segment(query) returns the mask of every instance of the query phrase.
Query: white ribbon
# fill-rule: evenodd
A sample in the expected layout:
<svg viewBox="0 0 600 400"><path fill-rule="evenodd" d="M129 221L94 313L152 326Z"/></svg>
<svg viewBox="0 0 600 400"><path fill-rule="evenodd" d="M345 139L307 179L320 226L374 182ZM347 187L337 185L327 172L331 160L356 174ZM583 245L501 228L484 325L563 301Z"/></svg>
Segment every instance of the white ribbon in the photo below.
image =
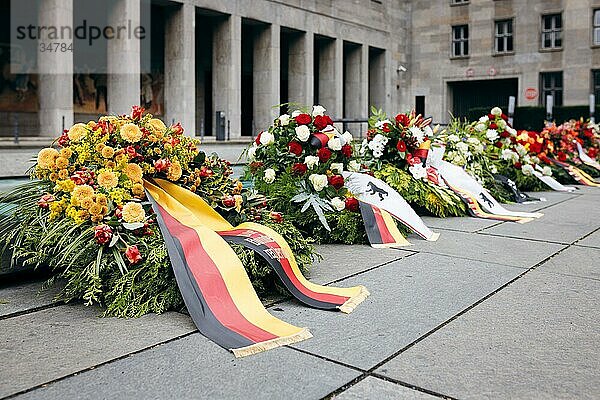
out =
<svg viewBox="0 0 600 400"><path fill-rule="evenodd" d="M597 161L588 156L583 149L581 145L578 141L574 141L577 147L579 158L580 158L582 162L595 168L599 170L600 170L600 163Z"/></svg>
<svg viewBox="0 0 600 400"><path fill-rule="evenodd" d="M345 179L345 185L354 195L359 200L383 209L423 238L429 241L436 241L440 235L430 230L412 208L399 193L383 181L366 174L344 171L343 175Z"/></svg>
<svg viewBox="0 0 600 400"><path fill-rule="evenodd" d="M550 176L546 176L541 172L542 168L538 165L536 165L536 170L534 170L534 175L540 180L552 189L556 191L567 192L572 192L576 190L576 188L571 186L565 186Z"/></svg>

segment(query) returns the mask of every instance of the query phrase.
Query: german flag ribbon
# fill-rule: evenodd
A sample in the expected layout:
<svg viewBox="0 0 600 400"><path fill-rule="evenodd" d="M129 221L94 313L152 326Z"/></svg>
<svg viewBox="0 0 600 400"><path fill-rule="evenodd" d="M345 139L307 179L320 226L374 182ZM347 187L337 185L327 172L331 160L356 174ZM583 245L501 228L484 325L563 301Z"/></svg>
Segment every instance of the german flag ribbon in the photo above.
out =
<svg viewBox="0 0 600 400"><path fill-rule="evenodd" d="M541 213L518 212L507 210L480 184L474 178L461 168L445 161L442 161L437 164L438 171L450 189L460 196L463 201L467 204L470 214L475 217L505 221L512 221L522 223L528 222L544 215Z"/></svg>
<svg viewBox="0 0 600 400"><path fill-rule="evenodd" d="M381 248L407 246L410 244L399 231L397 226L392 216L387 212L373 205L359 201L359 206L370 245L375 248Z"/></svg>
<svg viewBox="0 0 600 400"><path fill-rule="evenodd" d="M340 288L326 287L310 283L303 277L285 240L275 232L259 224L250 223L234 228L198 196L187 190L166 181L158 180L153 183L146 181L144 184L149 198L157 215L157 220L166 243L172 266L185 303L192 318L201 333L223 347L232 351L237 358L276 347L297 342L312 337L308 329L295 327L276 318L267 312L255 292L241 262L226 240L242 244L256 251L268 261L294 296L309 305L325 309L337 309L349 313L370 294L364 287Z"/></svg>
<svg viewBox="0 0 600 400"><path fill-rule="evenodd" d="M585 151L577 140L574 140L575 143L577 148L579 157L581 161L587 165L592 167L600 171L600 163L596 160L591 158Z"/></svg>
<svg viewBox="0 0 600 400"><path fill-rule="evenodd" d="M548 160L566 170L571 177L576 181L581 184L587 186L596 187L600 187L600 183L596 182L593 177L588 174L582 170L574 166L564 162L562 162L556 159L548 158Z"/></svg>

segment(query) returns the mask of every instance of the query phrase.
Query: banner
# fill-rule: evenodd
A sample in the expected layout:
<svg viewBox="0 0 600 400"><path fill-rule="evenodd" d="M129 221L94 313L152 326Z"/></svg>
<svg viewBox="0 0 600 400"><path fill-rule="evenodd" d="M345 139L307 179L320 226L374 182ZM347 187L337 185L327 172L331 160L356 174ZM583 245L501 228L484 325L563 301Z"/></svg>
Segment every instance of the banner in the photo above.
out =
<svg viewBox="0 0 600 400"><path fill-rule="evenodd" d="M193 214L200 218L204 226L216 232L227 242L237 243L256 252L267 261L274 270L284 285L296 299L308 305L316 308L332 310L338 309L345 313L349 313L370 294L364 286L340 288L318 285L310 282L303 276L298 266L292 251L283 237L270 228L260 224L247 222L234 227L200 197L190 191L168 181L158 179L154 182L174 199L185 206Z"/></svg>
<svg viewBox="0 0 600 400"><path fill-rule="evenodd" d="M519 222L524 223L536 218L540 218L543 214L539 213L517 212L508 210L501 206L485 188L466 172L461 168L445 161L441 161L438 166L438 171L448 186L460 196L467 204L472 214L478 217L490 219L494 219ZM480 204L477 207L475 203Z"/></svg>
<svg viewBox="0 0 600 400"><path fill-rule="evenodd" d="M371 246L375 248L398 247L410 245L410 244L399 231L393 218L389 213L373 205L360 201L358 201L366 232Z"/></svg>
<svg viewBox="0 0 600 400"><path fill-rule="evenodd" d="M598 163L598 161L593 159L586 154L581 145L578 141L574 140L575 144L576 144L579 156L582 162L598 170L600 170L600 163Z"/></svg>
<svg viewBox="0 0 600 400"><path fill-rule="evenodd" d="M548 160L556 165L561 167L567 171L572 178L583 185L595 187L600 187L600 183L596 182L590 175L576 167L567 163L559 161L555 159L547 158Z"/></svg>
<svg viewBox="0 0 600 400"><path fill-rule="evenodd" d="M386 183L381 180L366 174L345 171L343 174L347 187L355 196L360 201L374 206L389 213L393 217L405 225L423 238L429 241L436 241L440 234L432 232L401 195Z"/></svg>
<svg viewBox="0 0 600 400"><path fill-rule="evenodd" d="M534 170L534 175L540 180L552 189L556 191L567 192L574 192L578 188L570 186L565 186L552 177L542 174L542 168L538 165L536 165L536 170Z"/></svg>
<svg viewBox="0 0 600 400"><path fill-rule="evenodd" d="M499 174L494 174L494 180L501 183L512 192L514 199L516 203L524 204L528 204L543 201L547 201L543 198L535 198L530 196L526 193L521 192L517 187L514 181L507 177L503 175Z"/></svg>

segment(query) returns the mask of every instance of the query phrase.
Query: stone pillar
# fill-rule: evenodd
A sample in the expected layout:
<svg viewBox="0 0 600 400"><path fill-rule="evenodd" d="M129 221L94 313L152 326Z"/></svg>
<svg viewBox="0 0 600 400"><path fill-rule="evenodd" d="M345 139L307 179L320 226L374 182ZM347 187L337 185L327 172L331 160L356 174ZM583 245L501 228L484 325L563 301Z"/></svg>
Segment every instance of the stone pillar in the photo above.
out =
<svg viewBox="0 0 600 400"><path fill-rule="evenodd" d="M64 117L64 128L68 129L73 123L73 52L39 52L38 56L39 86L39 110L40 136L56 137L62 133ZM72 26L73 20L73 0L46 0L41 2L39 14L39 26ZM56 42L56 38L51 40L43 36L40 41L46 43L50 41Z"/></svg>
<svg viewBox="0 0 600 400"><path fill-rule="evenodd" d="M241 138L241 17L236 15L232 15L215 26L213 48L213 102L215 111L225 111L225 119L229 121L231 129L230 139ZM213 114L213 131L216 126Z"/></svg>
<svg viewBox="0 0 600 400"><path fill-rule="evenodd" d="M254 42L253 69L253 84L254 108L253 112L256 132L259 132L268 128L268 127L278 115L278 108L272 108L280 103L280 25L273 24L263 28L257 28Z"/></svg>
<svg viewBox="0 0 600 400"><path fill-rule="evenodd" d="M368 93L368 78L363 72L367 70L364 66L363 46L353 45L346 45L344 49L344 65L345 69L344 80L344 118L360 118L365 116ZM345 127L356 135L361 128L359 124L348 123ZM365 91L365 82L367 83Z"/></svg>
<svg viewBox="0 0 600 400"><path fill-rule="evenodd" d="M165 120L169 125L173 120L181 123L187 135L194 136L196 128L196 92L195 49L195 20L196 14L194 5L185 2L178 8L171 11L166 17L165 36L165 83L164 94L165 104Z"/></svg>
<svg viewBox="0 0 600 400"><path fill-rule="evenodd" d="M131 106L140 104L140 55L140 44L139 40L123 37L119 39L115 38L107 41L107 69L108 73L107 82L109 113L128 114L131 110ZM127 26L130 20L133 27L140 26L140 0L115 0L112 8L109 12L109 23L113 26ZM146 35L150 35L150 27L145 27Z"/></svg>
<svg viewBox="0 0 600 400"><path fill-rule="evenodd" d="M314 77L319 80L319 103L327 109L327 113L335 119L342 117L343 109L343 40L330 40L321 42L319 65L319 77Z"/></svg>
<svg viewBox="0 0 600 400"><path fill-rule="evenodd" d="M308 106L312 105L314 94L314 41L312 32L305 32L295 36L290 44L289 61L288 91L289 95L289 102L293 102Z"/></svg>

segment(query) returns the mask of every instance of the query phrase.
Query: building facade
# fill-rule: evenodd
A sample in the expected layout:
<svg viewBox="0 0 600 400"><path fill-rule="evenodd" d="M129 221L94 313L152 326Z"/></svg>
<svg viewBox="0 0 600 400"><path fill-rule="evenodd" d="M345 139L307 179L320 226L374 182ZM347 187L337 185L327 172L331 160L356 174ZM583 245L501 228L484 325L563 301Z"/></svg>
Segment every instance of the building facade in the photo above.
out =
<svg viewBox="0 0 600 400"><path fill-rule="evenodd" d="M600 102L600 28L600 0L433 0L435 1L412 1L410 61L410 97L414 104L422 102L426 114L433 115L436 121L448 121L450 114L465 116L469 108L497 105L507 106L509 96L515 96L517 106L534 106L545 105L546 95L552 95L554 105L587 105L590 94L594 93Z"/></svg>
<svg viewBox="0 0 600 400"><path fill-rule="evenodd" d="M96 118L100 113L126 113L132 104L141 104L168 122L181 121L187 132L210 140L222 132L229 139L248 137L267 127L275 116L287 108L282 103L323 104L335 119L366 119L371 104L391 114L414 108L438 122L448 122L450 114L464 116L471 107L508 104L508 96L515 96L518 106L543 105L547 94L552 94L556 105L586 105L590 92L600 99L600 0L431 0L114 0L109 18L115 22L140 21L149 12L151 47L147 49L130 41L111 40L106 47L107 74L81 69L81 54L75 49L70 57L56 58L46 52L36 60L42 68L39 74L14 74L8 55L16 50L10 44L11 1L0 1L0 61L3 73L0 79L0 136L55 136L72 123ZM83 3L73 0L43 0L38 11L40 25L69 25L81 19ZM150 59L150 69L143 70L140 59ZM357 124L348 128L357 130L365 127Z"/></svg>

